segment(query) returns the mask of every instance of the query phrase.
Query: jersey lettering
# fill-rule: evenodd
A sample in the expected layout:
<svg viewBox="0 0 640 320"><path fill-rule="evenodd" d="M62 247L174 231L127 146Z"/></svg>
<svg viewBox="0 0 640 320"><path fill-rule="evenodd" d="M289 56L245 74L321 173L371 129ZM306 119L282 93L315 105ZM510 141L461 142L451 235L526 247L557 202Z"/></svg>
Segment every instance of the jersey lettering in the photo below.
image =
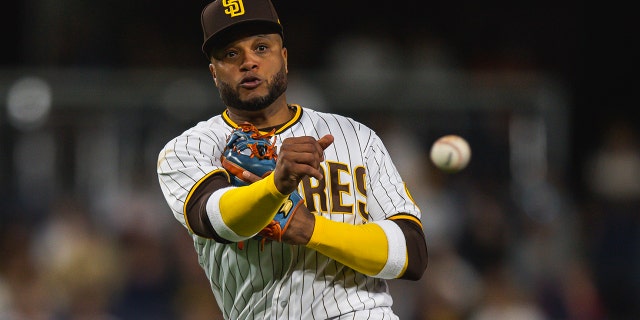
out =
<svg viewBox="0 0 640 320"><path fill-rule="evenodd" d="M356 188L355 188L359 195L361 195L363 199L366 199L366 168L362 166L359 166L354 169L354 180L356 183ZM369 216L368 212L366 208L366 202L358 200L357 203L357 209L359 214L365 221L369 221Z"/></svg>
<svg viewBox="0 0 640 320"><path fill-rule="evenodd" d="M311 180L309 177L306 177L301 181L304 192L303 195L305 199L305 204L311 213L328 212L328 203L327 198L326 183L327 179L318 180L316 179ZM323 166L319 167L322 170L325 177L327 176L326 172ZM319 205L319 210L317 206L316 208L316 203Z"/></svg>
<svg viewBox="0 0 640 320"><path fill-rule="evenodd" d="M328 208L331 207L331 212L337 214L353 214L357 213L367 221L368 215L366 208L366 201L360 200L356 200L357 206L357 211L354 211L354 204L349 203L348 199L366 199L366 189L365 184L366 168L361 166L354 168L353 173L347 164L327 161L327 170L322 164L320 168L324 173L325 179L320 181L306 177L301 182L305 203L309 211L316 214L322 212L329 212ZM355 181L355 189L352 185L349 181ZM358 197L354 194L353 189L357 192Z"/></svg>
<svg viewBox="0 0 640 320"><path fill-rule="evenodd" d="M343 183L341 177L343 176L342 173L346 173L348 178L350 175L348 165L341 163L327 161L330 177L331 209L332 213L353 214L353 205L345 205L343 202L343 195L348 196L352 195L350 183Z"/></svg>

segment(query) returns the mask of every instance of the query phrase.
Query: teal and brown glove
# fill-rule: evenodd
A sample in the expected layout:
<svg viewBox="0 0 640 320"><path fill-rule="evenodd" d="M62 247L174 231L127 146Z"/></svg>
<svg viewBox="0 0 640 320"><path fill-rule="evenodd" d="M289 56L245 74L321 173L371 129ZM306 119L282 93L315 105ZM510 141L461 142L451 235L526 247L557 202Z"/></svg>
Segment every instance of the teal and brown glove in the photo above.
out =
<svg viewBox="0 0 640 320"><path fill-rule="evenodd" d="M223 166L229 174L231 179L231 185L240 187L248 185L252 183L243 176L243 172L247 171L252 173L261 178L267 177L275 168L277 160L277 149L275 145L275 129L268 133L261 133L255 126L250 123L245 122L233 131L228 138L221 160ZM261 231L253 238L259 240L266 239L281 242L288 225L299 206L305 202L297 191L293 191L277 212L273 220Z"/></svg>

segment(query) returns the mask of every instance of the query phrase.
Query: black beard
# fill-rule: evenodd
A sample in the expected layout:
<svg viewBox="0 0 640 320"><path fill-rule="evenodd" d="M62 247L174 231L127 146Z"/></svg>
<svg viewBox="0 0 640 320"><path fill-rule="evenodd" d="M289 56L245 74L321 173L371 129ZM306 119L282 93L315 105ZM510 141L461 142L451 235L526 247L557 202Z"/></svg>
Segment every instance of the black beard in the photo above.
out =
<svg viewBox="0 0 640 320"><path fill-rule="evenodd" d="M240 100L238 91L233 89L228 83L220 82L218 88L223 103L228 107L248 111L256 111L264 109L270 105L286 91L288 83L286 73L283 69L274 75L268 83L268 93L266 96L254 98L246 101Z"/></svg>

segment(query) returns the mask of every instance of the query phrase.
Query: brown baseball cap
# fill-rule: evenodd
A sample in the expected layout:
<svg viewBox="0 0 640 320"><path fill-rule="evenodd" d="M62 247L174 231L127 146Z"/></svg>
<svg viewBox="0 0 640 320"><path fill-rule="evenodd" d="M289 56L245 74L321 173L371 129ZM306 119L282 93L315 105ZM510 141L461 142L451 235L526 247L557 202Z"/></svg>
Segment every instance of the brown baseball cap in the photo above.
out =
<svg viewBox="0 0 640 320"><path fill-rule="evenodd" d="M256 34L267 33L277 33L283 36L283 29L275 9L270 0L215 0L207 5L203 10L201 16L201 22L204 35L204 41L202 47L203 51L208 58L213 48L225 45L234 39L235 35L252 33Z"/></svg>

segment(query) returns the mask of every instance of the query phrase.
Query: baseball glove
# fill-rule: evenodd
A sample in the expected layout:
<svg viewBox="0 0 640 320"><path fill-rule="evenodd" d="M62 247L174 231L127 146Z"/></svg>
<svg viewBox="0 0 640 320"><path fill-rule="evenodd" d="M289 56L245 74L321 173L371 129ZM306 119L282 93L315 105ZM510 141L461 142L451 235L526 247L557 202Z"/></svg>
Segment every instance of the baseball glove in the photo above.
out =
<svg viewBox="0 0 640 320"><path fill-rule="evenodd" d="M237 186L244 186L252 183L242 176L243 171L248 171L262 178L266 177L270 173L275 169L277 158L275 143L274 129L270 133L264 134L260 133L256 127L249 123L243 123L229 135L221 160L223 167L229 172L232 185Z"/></svg>
<svg viewBox="0 0 640 320"><path fill-rule="evenodd" d="M242 176L243 171L248 171L262 178L266 177L269 174L275 169L277 158L277 151L275 145L275 130L265 134L261 133L255 126L249 123L242 123L238 128L234 130L228 138L221 160L223 166L229 174L231 178L231 184L234 186L245 186L253 183ZM271 222L253 238L260 240L266 239L281 242L282 238L291 220L297 209L304 201L297 191L293 191L280 208Z"/></svg>

